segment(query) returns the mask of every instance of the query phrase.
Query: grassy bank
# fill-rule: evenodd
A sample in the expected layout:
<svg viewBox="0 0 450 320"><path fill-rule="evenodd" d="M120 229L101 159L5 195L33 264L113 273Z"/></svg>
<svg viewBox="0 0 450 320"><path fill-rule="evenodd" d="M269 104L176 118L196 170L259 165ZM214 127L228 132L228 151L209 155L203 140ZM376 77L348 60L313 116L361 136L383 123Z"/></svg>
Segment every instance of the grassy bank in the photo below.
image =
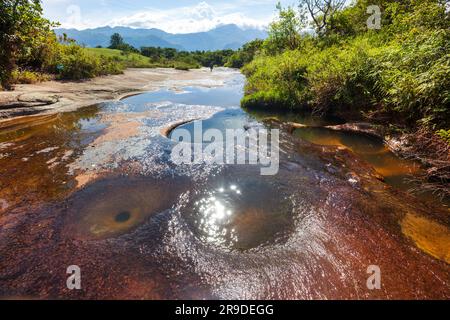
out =
<svg viewBox="0 0 450 320"><path fill-rule="evenodd" d="M127 68L154 68L158 67L167 68L175 68L181 70L195 69L201 66L197 63L187 63L183 61L173 60L161 60L155 61L138 53L105 48L84 48L74 44L56 44L57 50L56 57L42 70L36 70L28 67L16 69L13 73L12 83L34 83L54 79L81 80L103 75L120 74Z"/></svg>
<svg viewBox="0 0 450 320"><path fill-rule="evenodd" d="M367 18L365 1L357 1L354 5L336 12L333 26L320 36L298 35L297 45L293 48L286 43L281 50L273 43L280 40L274 30L258 56L242 69L248 80L243 101L244 106L250 108L280 108L307 111L319 114L336 115L349 119L364 119L376 122L395 124L408 129L423 125L434 129L448 129L450 124L450 23L443 4L438 1L405 1L403 5L393 1L380 1L384 10L381 30L368 30L364 28Z"/></svg>
<svg viewBox="0 0 450 320"><path fill-rule="evenodd" d="M131 52L126 52L115 49L101 48L86 48L85 50L90 54L98 58L104 57L122 65L122 67L137 68L151 68L152 66L149 58L145 57L140 54Z"/></svg>
<svg viewBox="0 0 450 320"><path fill-rule="evenodd" d="M202 67L197 61L190 59L184 59L179 57L175 57L171 59L163 58L159 57L156 59L148 57L136 52L127 51L123 51L115 49L103 48L85 48L88 52L98 57L105 57L114 61L120 64L125 68L155 68L159 67L166 68L174 68L180 70L196 69Z"/></svg>

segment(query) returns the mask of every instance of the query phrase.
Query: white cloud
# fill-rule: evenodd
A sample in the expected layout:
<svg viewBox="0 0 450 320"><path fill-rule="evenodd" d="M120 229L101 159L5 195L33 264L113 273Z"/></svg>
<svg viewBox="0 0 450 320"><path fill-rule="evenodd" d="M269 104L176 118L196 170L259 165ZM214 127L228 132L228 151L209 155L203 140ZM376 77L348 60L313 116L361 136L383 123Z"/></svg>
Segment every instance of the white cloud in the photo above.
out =
<svg viewBox="0 0 450 320"><path fill-rule="evenodd" d="M224 24L235 24L241 27L246 28L250 27L257 28L263 28L268 25L271 19L263 20L259 20L250 18L243 14L238 12L226 12L217 7L213 7L205 2L201 2L195 6L174 8L166 10L154 9L148 9L135 14L118 18L106 23L111 26L126 26L136 28L158 28L170 33L186 33L207 31Z"/></svg>
<svg viewBox="0 0 450 320"><path fill-rule="evenodd" d="M162 9L156 5L148 7L142 5L142 1L137 2L128 0L96 0L91 1L85 0L81 1L67 0L42 0L46 16L52 20L61 22L61 27L81 29L94 28L102 26L126 26L134 28L156 28L173 33L186 33L206 31L225 24L235 24L243 28L265 28L273 18L274 4L275 0L236 0L217 2L212 5L204 1L190 6L173 6Z"/></svg>

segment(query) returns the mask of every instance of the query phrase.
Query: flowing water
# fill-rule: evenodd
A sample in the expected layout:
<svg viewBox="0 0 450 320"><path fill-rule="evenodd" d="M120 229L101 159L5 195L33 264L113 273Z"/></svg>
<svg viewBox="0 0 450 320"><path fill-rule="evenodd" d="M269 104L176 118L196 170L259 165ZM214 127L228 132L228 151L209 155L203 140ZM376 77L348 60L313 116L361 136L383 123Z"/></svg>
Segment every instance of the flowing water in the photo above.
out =
<svg viewBox="0 0 450 320"><path fill-rule="evenodd" d="M405 193L411 186L406 178L422 169L416 164L397 158L381 142L356 134L340 133L318 128L299 129L292 134L282 131L280 142L280 170L276 176L261 176L259 165L220 165L204 163L177 166L171 160L171 151L177 142L170 138L175 130L186 129L193 134L196 122L201 121L203 129L240 129L274 127L279 125L263 121L270 115L259 112L245 112L238 106L243 93L244 78L237 73L225 86L213 88L187 87L180 91L164 90L147 93L55 116L43 116L17 121L0 132L0 296L42 298L137 298L154 299L177 298L289 299L336 298L450 298L450 237L448 208ZM66 268L71 265L80 265L83 277L83 289L79 291L66 290ZM366 285L369 265L379 265L383 273L382 290L369 290ZM322 120L285 114L277 115L280 119L314 125L337 124L336 119Z"/></svg>

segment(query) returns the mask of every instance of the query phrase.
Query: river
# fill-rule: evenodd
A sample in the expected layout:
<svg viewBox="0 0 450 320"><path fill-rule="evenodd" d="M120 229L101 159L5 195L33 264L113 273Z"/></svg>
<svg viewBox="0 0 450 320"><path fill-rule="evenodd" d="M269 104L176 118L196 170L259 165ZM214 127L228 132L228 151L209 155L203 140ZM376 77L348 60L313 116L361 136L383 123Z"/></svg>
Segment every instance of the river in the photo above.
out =
<svg viewBox="0 0 450 320"><path fill-rule="evenodd" d="M214 72L234 72L234 76L221 87L186 87L181 90L163 89L56 115L37 116L24 123L19 122L0 133L0 296L5 298L118 299L383 299L450 299L450 224L448 208L428 196L418 197L407 192L411 187L408 177L421 169L417 164L397 158L379 141L362 135L336 132L318 128L299 129L291 133L283 129L283 120L295 121L310 125L339 124L337 119L322 120L294 115L247 112L239 107L245 78L234 71L221 69ZM177 143L171 135L182 128L193 133L197 121L202 121L203 130L281 128L279 173L273 176L260 175L260 165L211 164L175 165L171 160L171 152ZM66 286L67 266L80 266L82 290L69 290ZM381 269L381 289L372 291L367 287L370 265Z"/></svg>

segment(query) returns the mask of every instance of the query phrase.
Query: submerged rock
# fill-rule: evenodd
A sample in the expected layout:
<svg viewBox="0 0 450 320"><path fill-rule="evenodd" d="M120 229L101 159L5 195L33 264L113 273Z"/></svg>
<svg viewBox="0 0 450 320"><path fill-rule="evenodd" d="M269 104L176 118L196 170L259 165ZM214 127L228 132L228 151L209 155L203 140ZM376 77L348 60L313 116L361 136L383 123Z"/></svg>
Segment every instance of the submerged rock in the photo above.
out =
<svg viewBox="0 0 450 320"><path fill-rule="evenodd" d="M346 132L362 133L379 139L384 140L384 135L381 128L372 124L368 123L347 123L342 125L328 126L324 127L331 130Z"/></svg>

